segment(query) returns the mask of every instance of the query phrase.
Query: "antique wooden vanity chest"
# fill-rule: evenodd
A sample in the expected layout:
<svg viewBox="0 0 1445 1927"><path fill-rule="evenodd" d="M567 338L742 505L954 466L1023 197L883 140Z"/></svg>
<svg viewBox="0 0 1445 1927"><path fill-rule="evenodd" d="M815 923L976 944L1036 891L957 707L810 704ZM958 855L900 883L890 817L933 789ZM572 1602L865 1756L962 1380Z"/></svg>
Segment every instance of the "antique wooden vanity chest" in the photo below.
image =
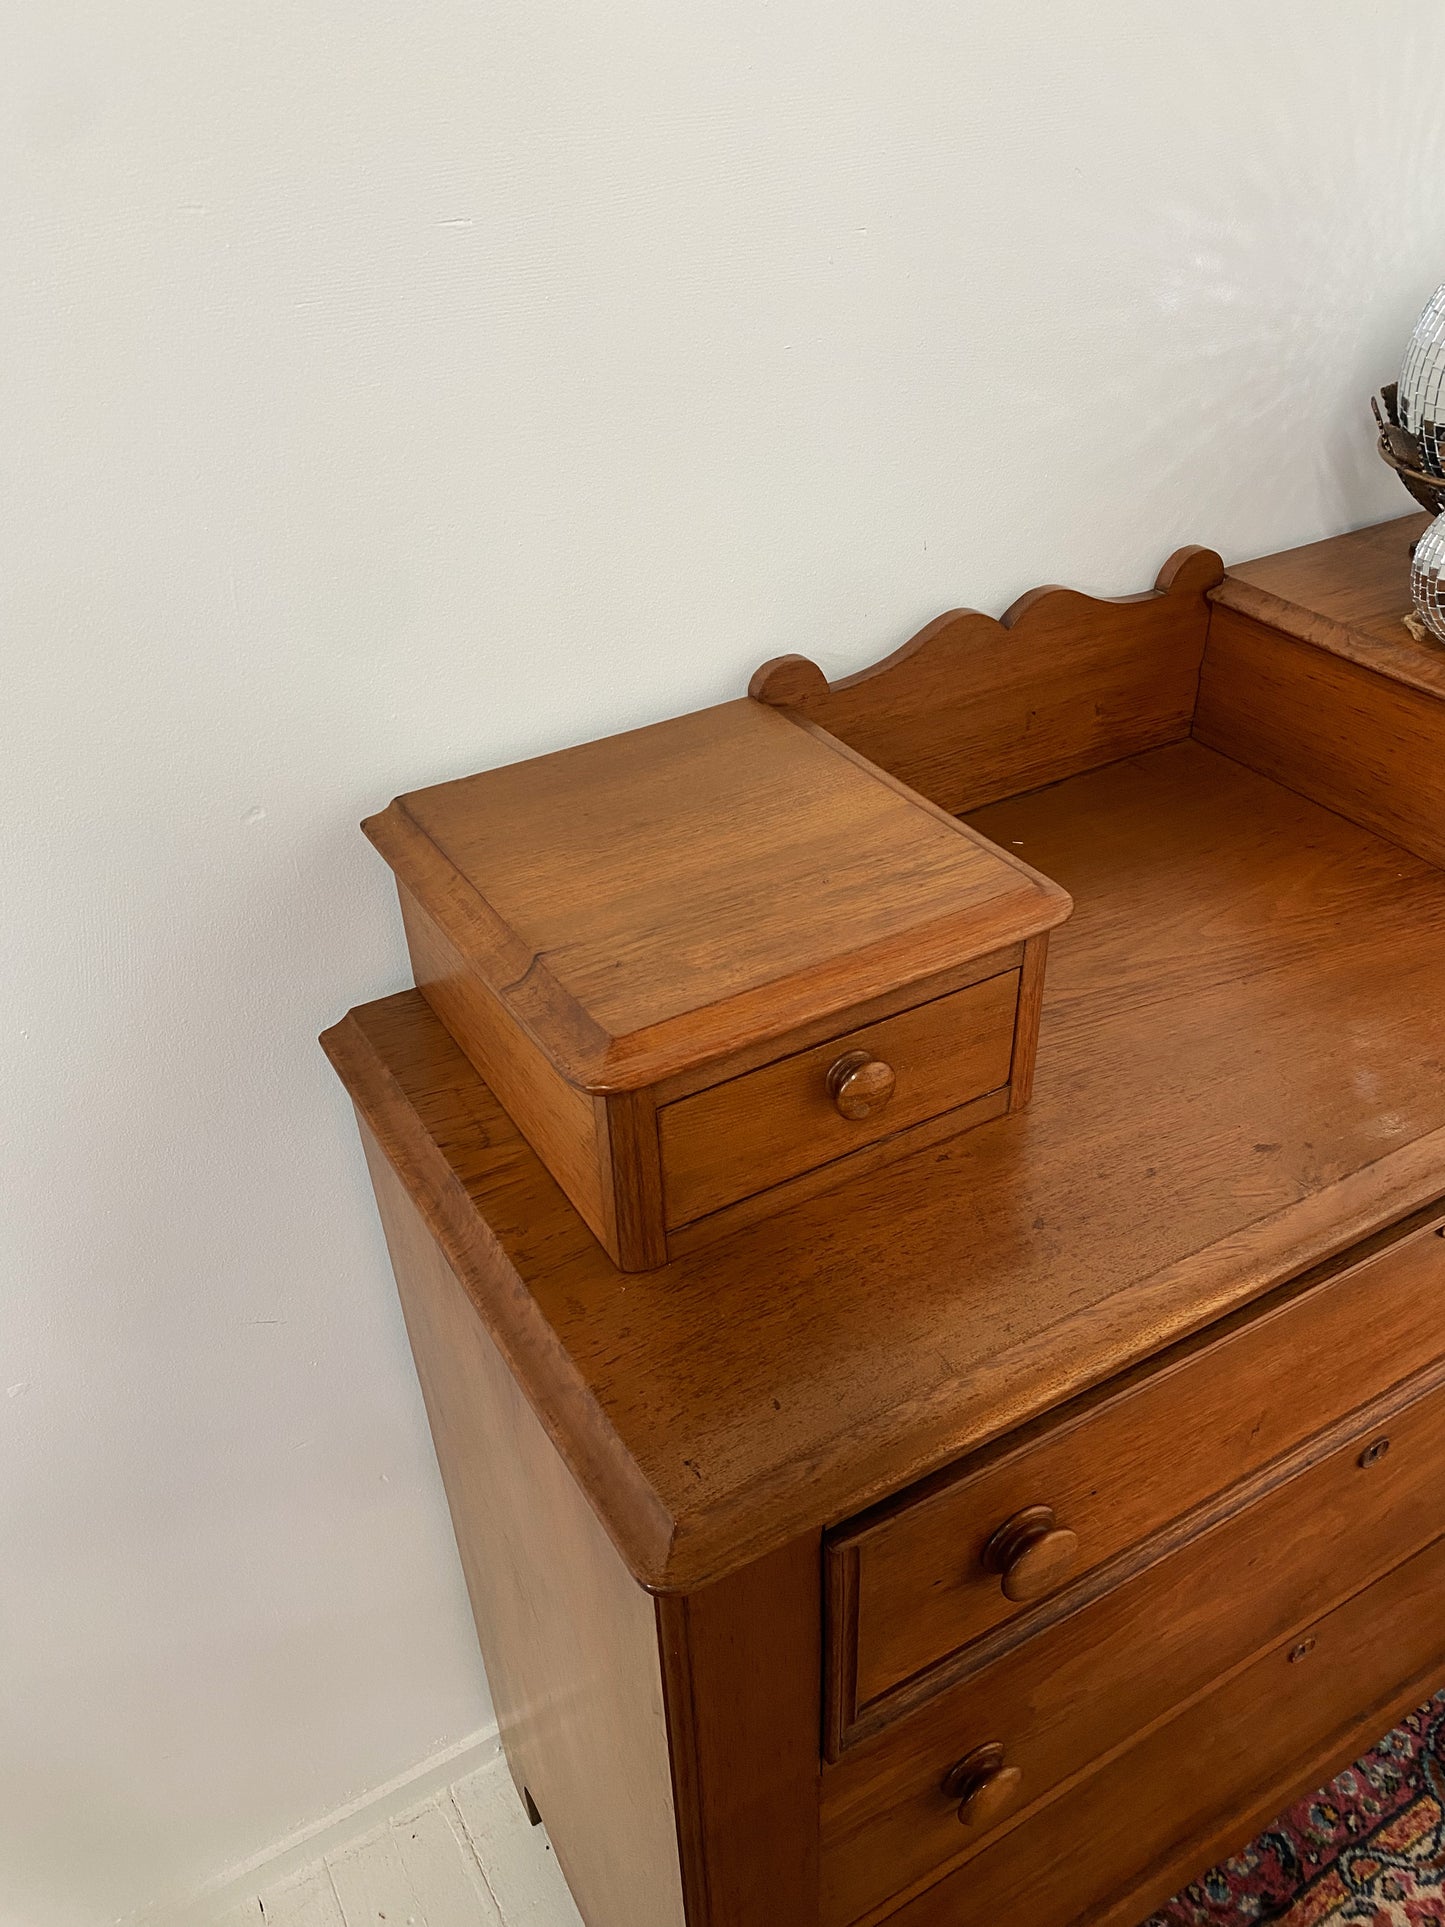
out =
<svg viewBox="0 0 1445 1927"><path fill-rule="evenodd" d="M459 1044L465 1025L432 985L356 1010L324 1039L360 1117L513 1775L547 1828L587 1927L1126 1927L1343 1763L1445 1679L1445 750L1445 669L1402 629L1414 518L1229 571L1200 550L1175 558L1151 594L1116 603L1042 590L1004 619L952 614L875 670L833 687L797 659L767 666L752 699L781 726L820 729L1074 898L1050 948L1032 1105L846 1169L673 1251L659 1269L621 1272Z"/></svg>

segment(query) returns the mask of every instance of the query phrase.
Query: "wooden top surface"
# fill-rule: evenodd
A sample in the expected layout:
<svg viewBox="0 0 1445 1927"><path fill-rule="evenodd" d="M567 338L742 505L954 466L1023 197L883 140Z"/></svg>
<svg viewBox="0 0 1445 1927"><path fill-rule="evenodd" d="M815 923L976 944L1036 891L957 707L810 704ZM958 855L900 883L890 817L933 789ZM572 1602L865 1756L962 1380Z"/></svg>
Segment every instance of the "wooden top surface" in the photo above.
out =
<svg viewBox="0 0 1445 1927"><path fill-rule="evenodd" d="M1445 695L1445 645L1418 640L1404 627L1403 618L1412 612L1409 552L1432 518L1421 512L1232 567L1212 596L1215 601L1389 677L1437 695Z"/></svg>
<svg viewBox="0 0 1445 1927"><path fill-rule="evenodd" d="M1069 912L1066 894L813 726L746 699L408 795L363 827L426 909L465 920L459 944L565 1075L590 1090L634 1088L1048 929Z"/></svg>
<svg viewBox="0 0 1445 1927"><path fill-rule="evenodd" d="M820 1523L833 1523L1331 1255L1445 1191L1445 875L1366 831L1189 741L982 810L980 828L1066 884L1078 906L1052 943L1033 1107L827 1193L650 1274L619 1274L414 991L356 1011L326 1037L327 1050L636 1576L656 1588L691 1588Z"/></svg>

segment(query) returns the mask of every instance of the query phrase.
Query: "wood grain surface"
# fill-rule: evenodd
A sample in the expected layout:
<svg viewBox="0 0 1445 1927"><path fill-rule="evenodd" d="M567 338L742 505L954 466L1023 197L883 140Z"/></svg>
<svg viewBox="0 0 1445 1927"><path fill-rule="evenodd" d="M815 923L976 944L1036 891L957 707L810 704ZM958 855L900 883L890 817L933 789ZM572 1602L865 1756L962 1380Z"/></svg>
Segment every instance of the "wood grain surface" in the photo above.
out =
<svg viewBox="0 0 1445 1927"><path fill-rule="evenodd" d="M959 1106L1009 1083L1020 973L1009 971L867 1026L661 1108L659 1122L668 1225L680 1225ZM884 1062L897 1079L888 1103L872 1115L858 1120L841 1115L827 1086L829 1067L851 1050Z"/></svg>
<svg viewBox="0 0 1445 1927"><path fill-rule="evenodd" d="M1049 1799L1058 1784L1122 1745L1247 1660L1310 1623L1412 1555L1433 1537L1445 1509L1445 1388L1439 1368L1335 1428L1246 1488L1238 1502L1181 1542L1166 1537L1162 1553L1045 1630L1014 1645L981 1671L825 1773L822 1805L826 1927L840 1927L921 1877L973 1849L942 1786L951 1762L974 1746L994 1741L1021 1777L1010 1820Z"/></svg>
<svg viewBox="0 0 1445 1927"><path fill-rule="evenodd" d="M1440 650L1442 689L1436 694L1333 650L1296 639L1223 606L1215 611L1202 675L1194 731L1196 738L1392 839L1436 864L1445 863L1445 649Z"/></svg>
<svg viewBox="0 0 1445 1927"><path fill-rule="evenodd" d="M1403 626L1403 617L1411 611L1410 550L1432 518L1417 513L1266 557L1232 565L1211 598L1216 606L1243 614L1323 650L1429 694L1445 696L1445 648L1415 639Z"/></svg>
<svg viewBox="0 0 1445 1927"><path fill-rule="evenodd" d="M994 1531L1023 1507L1044 1501L1080 1542L1066 1581L1070 1586L1181 1514L1253 1473L1445 1353L1445 1246L1437 1216L1353 1265L1322 1267L1262 1312L1212 1328L1100 1396L1059 1414L1034 1436L1024 1435L970 1467L888 1504L833 1537L829 1546L831 1675L836 1686L828 1724L834 1750L876 1729L902 1709L918 1701L937 1662L1031 1609L1008 1599L984 1558Z"/></svg>
<svg viewBox="0 0 1445 1927"><path fill-rule="evenodd" d="M685 1597L669 1596L657 1601L689 1927L813 1927L818 1919L819 1872L820 1562L818 1536L807 1535L739 1572Z"/></svg>
<svg viewBox="0 0 1445 1927"><path fill-rule="evenodd" d="M821 732L745 699L405 796L363 826L410 892L568 1080L591 1092L631 1091L1049 929L1069 913L1064 892Z"/></svg>
<svg viewBox="0 0 1445 1927"><path fill-rule="evenodd" d="M1196 1872L1244 1844L1294 1799L1322 1785L1428 1694L1445 1673L1445 1632L1437 1606L1445 1580L1445 1541L1439 1540L1310 1627L1308 1652L1292 1657L1305 1641L1292 1636L1085 1776L909 1902L860 1917L860 1927L887 1919L891 1927L997 1927L1006 1920L1034 1927L1078 1927L1082 1899L1089 1927L1134 1927Z"/></svg>
<svg viewBox="0 0 1445 1927"><path fill-rule="evenodd" d="M363 1136L479 1633L503 1745L521 1798L525 1791L546 1820L563 1870L588 1927L683 1927L683 1896L655 1603L635 1584L586 1499L541 1428L396 1174L363 1125Z"/></svg>
<svg viewBox="0 0 1445 1927"><path fill-rule="evenodd" d="M512 1021L500 998L404 884L398 892L416 985L474 1064L484 1066L490 1088L531 1145L556 1176L589 1226L605 1245L617 1247L616 1204L610 1169L607 1105L566 1080L526 1032Z"/></svg>
<svg viewBox="0 0 1445 1927"><path fill-rule="evenodd" d="M358 1010L326 1038L333 1060L554 1440L639 1579L666 1590L704 1583L812 1529L837 1522L1110 1376L1428 1202L1445 1188L1445 1071L1438 1011L1445 928L1445 877L1417 858L1194 743L1177 743L985 810L975 820L987 836L1064 883L1078 910L1052 938L1033 1105L636 1277L618 1273L417 992Z"/></svg>
<svg viewBox="0 0 1445 1927"><path fill-rule="evenodd" d="M1051 586L1030 591L998 620L970 609L946 612L886 659L831 686L814 663L797 655L773 660L756 673L749 688L756 698L805 715L949 811L963 811L1188 736L1208 618L1207 592L1223 576L1222 562L1211 550L1181 549L1163 566L1153 591L1112 600Z"/></svg>

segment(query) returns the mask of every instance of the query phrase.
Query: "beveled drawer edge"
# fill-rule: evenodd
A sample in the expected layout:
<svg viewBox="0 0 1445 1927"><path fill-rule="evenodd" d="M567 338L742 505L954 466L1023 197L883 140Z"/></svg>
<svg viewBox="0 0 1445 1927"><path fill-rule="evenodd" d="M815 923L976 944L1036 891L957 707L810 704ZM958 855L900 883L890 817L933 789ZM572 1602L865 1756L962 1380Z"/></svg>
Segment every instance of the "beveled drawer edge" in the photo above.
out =
<svg viewBox="0 0 1445 1927"><path fill-rule="evenodd" d="M1294 1642L1428 1549L1445 1553L1440 1510L1442 1425L1445 1421L1445 1361L1428 1387L1411 1381L1407 1400L1378 1400L1361 1410L1351 1437L1129 1582L1004 1659L1003 1679L991 1668L824 1770L820 1812L829 1891L873 1906L887 1881L923 1879L942 1866L953 1866L1053 1803L1057 1790L1073 1785L1244 1668ZM957 1827L945 1780L947 1769L988 1735L1022 1774L1022 1800L988 1825ZM1372 1514L1382 1454L1369 1449L1383 1434L1397 1442L1399 1480L1385 1472L1384 1516ZM1188 1623L1196 1602L1212 1625L1201 1653ZM1336 1530L1321 1534L1308 1525L1317 1503L1329 1506ZM1271 1546L1297 1534L1282 1571L1273 1570ZM1258 1576L1264 1614L1252 1610L1253 1578L1241 1587L1241 1573ZM1092 1658L1102 1649L1111 1654L1106 1676L1095 1677ZM1110 1710L1101 1728L1092 1702L1096 1687ZM1056 1690L1055 1662L1061 1660L1069 1683L1062 1697ZM1148 1685L1140 1698L1125 1683L1136 1673ZM1159 1614L1160 1584L1175 1610ZM1119 1688L1129 1695L1127 1714L1112 1697ZM1355 1520L1363 1524L1367 1545L1355 1539Z"/></svg>
<svg viewBox="0 0 1445 1927"><path fill-rule="evenodd" d="M895 1160L1005 1115L1009 1108L1010 1088L1007 1084L827 1161L667 1231L669 1256L703 1246L757 1221L850 1181Z"/></svg>
<svg viewBox="0 0 1445 1927"><path fill-rule="evenodd" d="M919 1501L913 1487L840 1527L824 1540L824 1759L830 1761L881 1732L912 1711L1243 1508L1347 1442L1357 1430L1370 1429L1445 1382L1445 1331L1442 1327L1441 1353L1433 1362L1301 1441L1298 1445L1080 1576L1077 1581L942 1657L861 1706L857 1702L859 1544L866 1534L893 1514ZM1087 1424L1099 1408L1127 1394L1143 1381L1185 1369L1195 1354L1247 1324L1275 1318L1301 1296L1418 1237L1445 1234L1441 1199L1427 1207L1155 1357L1144 1361L1058 1412L1042 1418L969 1457L966 1472L954 1466L924 1483L938 1493L1031 1449L1039 1439Z"/></svg>
<svg viewBox="0 0 1445 1927"><path fill-rule="evenodd" d="M921 1705L956 1686L1012 1650L1174 1553L1194 1538L1228 1520L1356 1438L1388 1424L1400 1411L1445 1386L1444 1356L1410 1378L1398 1382L1370 1404L1355 1409L1278 1458L1083 1575L1075 1584L1055 1593L857 1709L828 1760L882 1732ZM1335 1606L1364 1588L1352 1585ZM832 1605L831 1567L826 1601ZM850 1610L856 1616L856 1584ZM856 1663L856 1639L849 1650ZM1363 1585L1383 1575L1375 1573Z"/></svg>
<svg viewBox="0 0 1445 1927"><path fill-rule="evenodd" d="M1016 943L919 980L904 984L763 1041L692 1066L658 1083L654 1092L657 1110L690 1097L878 1022L940 1001L960 991L1023 968L1026 944Z"/></svg>
<svg viewBox="0 0 1445 1927"><path fill-rule="evenodd" d="M1352 1239L1326 1257L1275 1277L1254 1295L1105 1378L979 1444L824 1527L829 1543L837 1545L862 1536L891 1517L946 1494L951 1488L1049 1436L1090 1418L1096 1410L1148 1379L1161 1377L1187 1365L1195 1354L1251 1324L1262 1323L1287 1310L1297 1298L1356 1269L1384 1253L1434 1230L1445 1238L1445 1184L1432 1197L1366 1235ZM1442 1130L1442 1157L1445 1161L1445 1134Z"/></svg>
<svg viewBox="0 0 1445 1927"><path fill-rule="evenodd" d="M863 1024L852 1022L813 1045L788 1050L772 1062L727 1078L655 1110L656 1134L661 1161L665 1216L670 1234L704 1220L718 1221L724 1212L757 1196L786 1201L790 1184L848 1161L876 1145L908 1146L912 1134L946 1116L974 1122L972 1107L1008 1090L1016 1053L1022 971L1018 967L990 972L969 984ZM952 1073L910 1112L903 1104L867 1115L866 1124L838 1115L826 1079L840 1049L854 1046L895 1059L901 1068L943 1058ZM711 1152L737 1128L737 1107L756 1108L759 1080L772 1084L772 1102L784 1112L776 1131L765 1141L752 1140L749 1154L729 1162L721 1183ZM964 1047L950 1055L938 1049L940 1036L956 1037L964 1029ZM820 1120L840 1135L832 1145L820 1146L815 1135ZM698 1128L708 1148L699 1158Z"/></svg>
<svg viewBox="0 0 1445 1927"><path fill-rule="evenodd" d="M1078 1789L1105 1768L1269 1656L1291 1646L1308 1628L1316 1626L1445 1538L1440 1532L1420 1543L1393 1564L1373 1573L1323 1610L1298 1623L1278 1639L1258 1648L1064 1779L1028 1805L1010 1813L999 1827L962 1847L958 1853L849 1923L847 1927L883 1927L906 1905L950 1877L973 1858ZM1332 1773L1319 1770L1315 1762L1333 1760L1336 1773L1360 1755L1360 1751L1430 1694L1433 1682L1445 1683L1445 1636L1442 1632L1442 1655L1365 1713L1312 1757L1310 1767L1288 1783L1298 1798L1326 1783ZM1290 1804L1290 1794L1278 1799L1271 1792L1267 1804L1236 1809L1257 1815L1257 1824L1236 1828L1233 1816L1210 1836L1225 1851L1231 1838L1239 1845ZM1087 1927L1135 1927L1139 1915L1119 1912L1132 1904L1134 1889L1116 1889L1103 1904L1106 1911L1091 1916ZM1221 1855L1206 1848L1202 1858L1191 1848L1191 1864L1195 1871L1205 1870ZM1167 1899L1184 1882L1173 1877L1154 1904ZM1382 1718L1381 1707L1393 1710Z"/></svg>

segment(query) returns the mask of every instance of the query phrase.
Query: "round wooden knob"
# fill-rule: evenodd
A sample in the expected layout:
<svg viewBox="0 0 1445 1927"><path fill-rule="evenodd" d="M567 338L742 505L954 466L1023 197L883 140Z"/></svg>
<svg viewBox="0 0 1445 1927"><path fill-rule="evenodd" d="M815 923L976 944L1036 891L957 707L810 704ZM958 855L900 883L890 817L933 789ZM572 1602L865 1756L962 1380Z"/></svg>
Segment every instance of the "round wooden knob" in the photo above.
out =
<svg viewBox="0 0 1445 1927"><path fill-rule="evenodd" d="M828 1090L839 1113L846 1118L857 1121L873 1116L887 1105L894 1093L896 1078L892 1067L862 1050L856 1050L841 1056L829 1069L826 1080Z"/></svg>
<svg viewBox="0 0 1445 1927"><path fill-rule="evenodd" d="M1074 1567L1079 1545L1077 1534L1059 1526L1051 1506L1034 1506L1020 1511L998 1528L984 1549L983 1562L986 1568L1001 1575L1001 1587L1005 1597L1016 1602L1034 1601L1056 1588Z"/></svg>
<svg viewBox="0 0 1445 1927"><path fill-rule="evenodd" d="M958 1817L961 1824L975 1831L986 1831L1000 1820L1017 1799L1022 1783L1022 1774L1018 1768L1006 1765L1003 1745L992 1743L976 1749L950 1770L942 1785L947 1798L959 1800Z"/></svg>

